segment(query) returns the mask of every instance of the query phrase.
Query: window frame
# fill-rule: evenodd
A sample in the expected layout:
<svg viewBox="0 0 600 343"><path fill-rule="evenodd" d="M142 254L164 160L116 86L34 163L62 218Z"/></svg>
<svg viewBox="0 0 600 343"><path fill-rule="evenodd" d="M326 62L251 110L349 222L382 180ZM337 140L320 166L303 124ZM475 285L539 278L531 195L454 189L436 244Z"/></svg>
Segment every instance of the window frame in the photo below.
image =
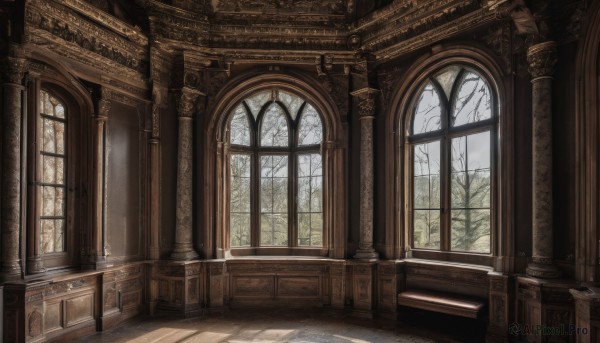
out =
<svg viewBox="0 0 600 343"><path fill-rule="evenodd" d="M325 160L323 148L326 136L326 123L320 110L306 96L283 87L271 86L250 91L232 106L226 115L224 140L225 144L224 173L225 207L223 212L226 216L224 223L224 228L227 232L227 246L231 256L268 255L326 256L329 250L328 245L324 202L326 194L325 183ZM262 212L260 206L260 160L262 156L273 156L284 155L288 157L288 188L287 192L288 202L288 246L262 246L260 242L260 225ZM322 246L298 246L298 211L297 207L298 177L298 157L304 154L320 154L322 163L322 191L321 214L323 219L322 226ZM230 228L230 212L231 194L229 185L231 181L231 169L230 162L232 154L241 155L249 155L251 160L250 185L250 199L251 231L250 246L231 247ZM267 110L273 103L280 107L285 115L288 132L288 146L261 146L261 133L264 117ZM302 146L298 144L299 127L307 105L311 105L316 111L320 119L323 135L320 143ZM261 107L255 119L250 108L246 103L246 99L265 91L277 92L282 91L296 96L303 100L302 105L298 108L295 120L286 105L272 96ZM250 133L250 145L230 144L230 123L234 116L233 112L239 105L243 106Z"/></svg>
<svg viewBox="0 0 600 343"><path fill-rule="evenodd" d="M498 233L498 224L497 219L499 208L498 200L499 160L499 144L500 110L498 92L489 74L477 66L461 61L453 61L439 65L422 73L417 85L409 95L410 99L407 104L407 112L405 130L404 158L405 182L406 187L404 196L406 207L406 212L404 218L404 226L406 230L407 244L410 248L410 256L417 258L479 264L492 265ZM450 181L451 173L451 147L453 138L462 137L490 131L490 250L486 253L451 250L451 185ZM440 141L440 249L414 248L414 145ZM454 127L450 125L454 102L461 83L461 78L469 71L475 73L484 80L490 92L491 108L491 118ZM440 98L441 114L441 129L412 135L415 116L420 95L429 82L433 85ZM449 97L436 79L437 74L452 66L458 66L460 70L453 83Z"/></svg>
<svg viewBox="0 0 600 343"><path fill-rule="evenodd" d="M30 82L30 90L28 94L28 135L32 137L28 142L27 154L28 158L28 186L27 202L28 228L27 251L27 273L32 274L73 267L78 264L78 243L80 239L80 232L83 228L84 204L75 202L79 196L82 171L76 168L83 152L81 136L77 133L82 131L80 111L80 107L70 93L57 82L51 79L33 78ZM41 149L43 122L46 115L42 113L40 106L41 94L42 89L57 100L64 106L65 114L65 128L64 187L64 205L65 227L64 250L47 253L42 253L41 248L42 235L41 228L42 193L41 186L43 186L41 171L41 167L43 153Z"/></svg>

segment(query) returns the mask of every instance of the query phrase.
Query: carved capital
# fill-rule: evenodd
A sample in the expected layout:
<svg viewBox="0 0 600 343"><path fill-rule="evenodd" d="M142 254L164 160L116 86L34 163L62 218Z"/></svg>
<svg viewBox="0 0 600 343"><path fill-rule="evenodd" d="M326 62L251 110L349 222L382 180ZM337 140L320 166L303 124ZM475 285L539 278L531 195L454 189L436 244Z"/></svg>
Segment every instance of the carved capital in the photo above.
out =
<svg viewBox="0 0 600 343"><path fill-rule="evenodd" d="M527 52L527 59L529 67L529 71L533 79L544 77L551 77L554 72L554 68L557 61L557 53L556 42L550 41L541 43L530 46Z"/></svg>
<svg viewBox="0 0 600 343"><path fill-rule="evenodd" d="M194 107L199 96L205 95L197 90L192 89L188 87L183 87L181 91L180 95L177 100L177 104L178 112L180 117L187 117L191 118L193 115Z"/></svg>
<svg viewBox="0 0 600 343"><path fill-rule="evenodd" d="M22 58L8 57L5 60L5 64L3 70L3 77L5 81L9 83L21 85L25 73L27 69L27 60Z"/></svg>
<svg viewBox="0 0 600 343"><path fill-rule="evenodd" d="M358 100L359 116L360 119L367 118L373 118L375 115L375 110L376 106L375 99L381 91L371 88L364 88L350 93Z"/></svg>
<svg viewBox="0 0 600 343"><path fill-rule="evenodd" d="M98 116L100 117L104 117L104 118L108 117L108 113L110 112L111 107L111 103L110 101L105 99L102 99L98 101Z"/></svg>

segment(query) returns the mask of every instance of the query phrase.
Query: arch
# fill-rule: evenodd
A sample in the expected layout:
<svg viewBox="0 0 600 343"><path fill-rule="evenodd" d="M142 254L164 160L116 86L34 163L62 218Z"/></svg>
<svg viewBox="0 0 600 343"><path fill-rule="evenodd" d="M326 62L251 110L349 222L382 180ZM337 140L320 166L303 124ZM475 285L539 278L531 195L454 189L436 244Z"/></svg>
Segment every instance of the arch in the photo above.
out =
<svg viewBox="0 0 600 343"><path fill-rule="evenodd" d="M600 70L600 2L596 1L588 11L583 32L583 38L579 41L576 62L575 108L576 132L575 152L576 156L576 238L576 280L584 282L597 282L600 275L597 259L600 253L596 243L600 234L598 230L600 210L599 171L598 159L600 158L599 144L600 124L600 84L598 77Z"/></svg>
<svg viewBox="0 0 600 343"><path fill-rule="evenodd" d="M201 201L201 210L204 214L202 224L195 229L202 237L203 244L202 251L205 256L221 258L230 256L229 236L225 212L228 207L228 174L226 166L229 147L226 134L226 130L232 109L243 100L262 91L274 89L299 96L316 109L320 115L323 128L321 151L324 174L323 181L323 242L317 253L291 247L288 251L278 252L284 254L312 254L340 258L344 257L346 240L343 238L346 230L344 192L346 185L346 177L344 173L346 133L341 122L339 112L334 102L318 81L300 72L276 70L262 73L253 72L241 75L229 81L216 96L214 103L208 108L205 124L206 130L202 140L204 155L202 173L202 184L199 189L203 198L210 201ZM289 125L296 125L298 117ZM333 178L334 173L339 176Z"/></svg>
<svg viewBox="0 0 600 343"><path fill-rule="evenodd" d="M41 147L34 145L28 147L27 155L29 167L27 177L31 186L28 192L28 202L32 205L27 208L28 223L27 228L27 273L40 273L47 269L55 269L76 266L79 261L81 249L87 249L88 242L82 242L81 237L90 237L91 227L87 224L91 222L92 211L88 201L75 201L75 189L91 189L93 184L89 170L92 147L92 116L94 109L89 91L58 62L33 52L31 60L32 69L36 71L29 79L27 126L28 135L35 136L42 131L41 122L50 120L48 116L44 118L38 112L39 95L43 89L65 106L65 118L55 118L64 125L64 152L52 151L44 151ZM53 158L62 162L65 179L52 185L42 186L48 188L63 189L59 197L65 211L59 215L71 219L65 223L66 237L63 250L45 254L40 247L42 228L40 222L46 219L37 202L43 191L37 184L39 165L51 153L57 153Z"/></svg>
<svg viewBox="0 0 600 343"><path fill-rule="evenodd" d="M500 102L494 104L497 110L498 120L497 125L498 135L504 138L496 141L497 161L496 168L497 172L496 211L495 221L496 232L492 233L492 258L489 262L499 271L509 271L513 265L501 257L514 255L511 237L513 228L512 221L506 214L511 212L512 200L505 200L512 197L513 182L511 154L513 149L512 144L512 118L506 110L512 98L508 96L507 88L502 81L505 74L492 53L486 49L470 43L448 45L423 55L412 64L403 78L394 85L391 100L386 113L386 154L395 157L386 164L386 173L389 184L394 186L388 206L389 212L393 214L386 230L395 234L396 257L400 258L404 256L409 245L408 238L409 229L404 218L407 214L404 208L408 195L406 152L413 110L417 93L433 73L451 65L462 65L475 70L488 82L489 88ZM394 235L388 232L388 238ZM502 199L498 196L502 193Z"/></svg>
<svg viewBox="0 0 600 343"><path fill-rule="evenodd" d="M339 112L334 102L316 80L313 80L302 74L296 73L280 73L247 74L231 80L216 96L216 102L207 112L208 118L207 132L214 137L206 137L214 141L224 142L223 129L226 125L226 121L231 110L244 99L253 94L267 89L276 88L289 92L304 98L317 109L322 116L325 133L323 141L339 141L341 124Z"/></svg>

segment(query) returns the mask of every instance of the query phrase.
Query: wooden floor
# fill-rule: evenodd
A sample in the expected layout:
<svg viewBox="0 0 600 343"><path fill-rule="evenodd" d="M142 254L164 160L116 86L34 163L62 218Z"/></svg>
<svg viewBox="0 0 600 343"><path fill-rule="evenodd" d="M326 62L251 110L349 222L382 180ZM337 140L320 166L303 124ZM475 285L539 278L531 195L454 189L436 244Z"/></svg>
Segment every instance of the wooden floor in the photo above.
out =
<svg viewBox="0 0 600 343"><path fill-rule="evenodd" d="M406 322L382 319L372 320L356 318L339 312L323 310L232 310L226 313L195 318L179 319L162 316L137 319L114 329L92 335L75 342L88 343L154 342L159 343L192 342L204 343L225 342L327 342L353 343L374 342L480 342L482 337L476 337L463 328L449 332L442 328L434 327L447 321L438 317L425 317L426 321L432 320L428 326L410 321Z"/></svg>

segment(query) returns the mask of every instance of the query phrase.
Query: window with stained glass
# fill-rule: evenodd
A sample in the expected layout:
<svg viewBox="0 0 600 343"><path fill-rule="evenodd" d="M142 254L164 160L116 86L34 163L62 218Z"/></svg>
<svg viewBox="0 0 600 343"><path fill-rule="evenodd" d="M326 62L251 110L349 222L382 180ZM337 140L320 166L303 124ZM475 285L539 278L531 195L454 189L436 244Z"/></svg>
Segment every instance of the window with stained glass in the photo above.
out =
<svg viewBox="0 0 600 343"><path fill-rule="evenodd" d="M228 126L229 138L229 219L230 243L233 248L252 247L320 247L323 243L323 212L322 208L323 178L321 151L323 132L321 116L315 108L303 98L293 93L277 89L256 92L236 105L231 113Z"/></svg>
<svg viewBox="0 0 600 343"><path fill-rule="evenodd" d="M479 72L463 66L454 65L445 68L428 78L421 87L415 97L409 133L411 163L411 233L413 249L423 249L487 254L491 253L491 244L493 209L493 153L496 128L495 100L488 82Z"/></svg>

